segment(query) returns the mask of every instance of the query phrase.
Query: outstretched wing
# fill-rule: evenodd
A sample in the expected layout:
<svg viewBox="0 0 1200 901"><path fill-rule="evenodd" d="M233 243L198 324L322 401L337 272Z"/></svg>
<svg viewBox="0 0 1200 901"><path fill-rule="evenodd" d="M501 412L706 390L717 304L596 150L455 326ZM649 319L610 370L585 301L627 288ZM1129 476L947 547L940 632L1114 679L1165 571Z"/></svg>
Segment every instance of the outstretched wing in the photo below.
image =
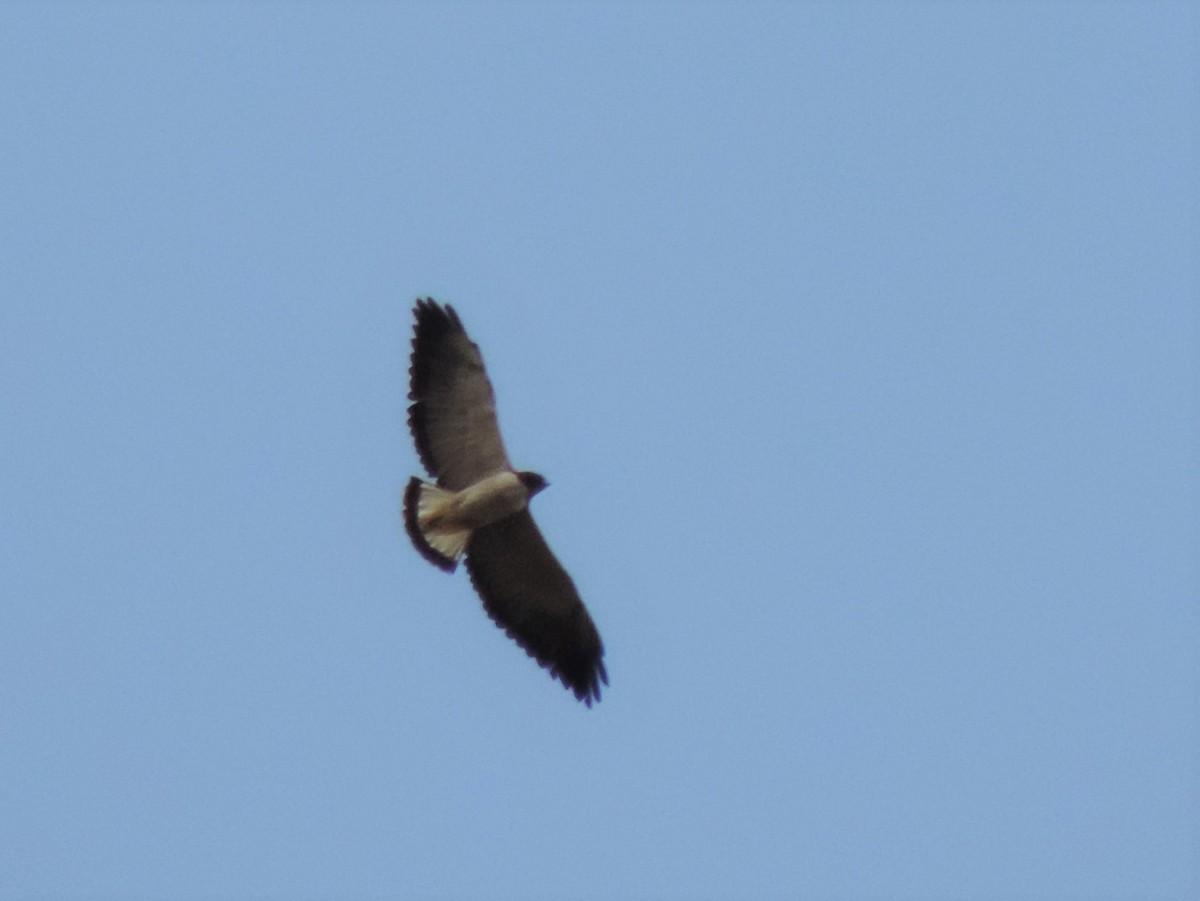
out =
<svg viewBox="0 0 1200 901"><path fill-rule="evenodd" d="M474 532L467 547L466 567L489 615L514 640L588 706L600 698L600 682L607 684L601 639L569 576L553 555L527 509Z"/></svg>
<svg viewBox="0 0 1200 901"><path fill-rule="evenodd" d="M417 301L414 312L416 320L412 342L408 420L421 462L442 487L460 491L485 477L511 468L500 433L495 412L494 394L477 345L470 340L453 308L427 299Z"/></svg>

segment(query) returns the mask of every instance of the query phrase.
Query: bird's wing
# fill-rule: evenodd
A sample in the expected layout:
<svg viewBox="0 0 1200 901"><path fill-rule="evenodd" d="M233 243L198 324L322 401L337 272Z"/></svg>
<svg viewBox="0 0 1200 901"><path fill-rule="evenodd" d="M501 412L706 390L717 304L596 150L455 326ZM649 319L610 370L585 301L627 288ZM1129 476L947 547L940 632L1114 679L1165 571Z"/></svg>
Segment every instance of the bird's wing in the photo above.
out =
<svg viewBox="0 0 1200 901"><path fill-rule="evenodd" d="M443 307L431 300L418 300L415 309L415 324L411 358L408 421L422 464L442 487L460 491L485 477L511 468L503 443L496 418L493 389L487 376L479 349L468 337L455 311L448 305Z"/></svg>
<svg viewBox="0 0 1200 901"><path fill-rule="evenodd" d="M466 565L472 581L493 621L589 707L600 695L600 682L607 684L601 639L567 572L555 558L527 509L472 533L467 549Z"/></svg>

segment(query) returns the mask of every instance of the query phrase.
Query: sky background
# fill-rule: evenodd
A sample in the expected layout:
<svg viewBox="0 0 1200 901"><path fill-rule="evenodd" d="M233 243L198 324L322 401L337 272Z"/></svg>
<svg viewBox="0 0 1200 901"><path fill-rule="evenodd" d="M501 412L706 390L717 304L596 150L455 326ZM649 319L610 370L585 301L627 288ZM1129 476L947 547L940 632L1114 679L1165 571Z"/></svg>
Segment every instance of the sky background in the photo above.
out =
<svg viewBox="0 0 1200 901"><path fill-rule="evenodd" d="M1197 19L1186 4L112 4L4 3L0 26L0 898L1194 898L1200 891L1200 513L1197 405ZM594 710L578 703L487 621L463 571L450 578L421 560L402 533L398 501L418 462L404 423L413 298L453 302L488 363L511 456L552 481L533 509L604 635L611 684Z"/></svg>

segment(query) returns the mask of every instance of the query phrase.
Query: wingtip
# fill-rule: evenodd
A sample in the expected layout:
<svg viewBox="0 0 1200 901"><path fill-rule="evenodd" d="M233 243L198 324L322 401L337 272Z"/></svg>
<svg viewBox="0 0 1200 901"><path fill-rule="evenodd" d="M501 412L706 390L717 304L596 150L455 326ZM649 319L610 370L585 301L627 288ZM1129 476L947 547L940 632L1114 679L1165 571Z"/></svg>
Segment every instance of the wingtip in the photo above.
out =
<svg viewBox="0 0 1200 901"><path fill-rule="evenodd" d="M560 669L552 668L550 673L559 680L565 688L573 693L578 700L590 708L601 700L601 684L608 686L608 676L602 659L603 651L601 647L600 655L591 663L569 674Z"/></svg>
<svg viewBox="0 0 1200 901"><path fill-rule="evenodd" d="M485 604L485 610L494 623L502 628L505 634L524 650L527 656L544 669L580 702L590 708L601 700L601 684L609 686L608 676L603 660L603 646L599 646L595 659L585 662L576 659L567 667L555 664L538 656L536 652L524 642L519 634L511 628L503 625ZM468 571L478 591L478 584L468 555Z"/></svg>
<svg viewBox="0 0 1200 901"><path fill-rule="evenodd" d="M463 330L461 320L451 304L442 304L430 297L416 298L413 311L414 315L414 342L419 333L425 328Z"/></svg>
<svg viewBox="0 0 1200 901"><path fill-rule="evenodd" d="M608 687L608 676L602 660L598 660L593 671L589 682L584 688L576 687L574 690L577 698L585 704L589 709L601 700L601 683Z"/></svg>

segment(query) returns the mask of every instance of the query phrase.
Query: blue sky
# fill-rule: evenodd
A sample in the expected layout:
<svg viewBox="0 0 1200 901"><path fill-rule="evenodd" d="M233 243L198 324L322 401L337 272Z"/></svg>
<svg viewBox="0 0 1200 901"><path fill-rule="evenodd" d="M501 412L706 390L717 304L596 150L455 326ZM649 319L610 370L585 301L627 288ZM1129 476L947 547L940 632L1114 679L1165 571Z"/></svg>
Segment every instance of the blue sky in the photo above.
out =
<svg viewBox="0 0 1200 901"><path fill-rule="evenodd" d="M1198 631L1196 17L1185 4L6 4L0 7L0 463L0 896L7 898L1192 898L1200 891ZM510 453L551 480L534 513L582 592L606 642L611 686L592 711L578 704L488 622L463 573L448 578L414 553L399 524L398 498L418 463L403 421L412 299L426 294L455 304L489 364Z"/></svg>

